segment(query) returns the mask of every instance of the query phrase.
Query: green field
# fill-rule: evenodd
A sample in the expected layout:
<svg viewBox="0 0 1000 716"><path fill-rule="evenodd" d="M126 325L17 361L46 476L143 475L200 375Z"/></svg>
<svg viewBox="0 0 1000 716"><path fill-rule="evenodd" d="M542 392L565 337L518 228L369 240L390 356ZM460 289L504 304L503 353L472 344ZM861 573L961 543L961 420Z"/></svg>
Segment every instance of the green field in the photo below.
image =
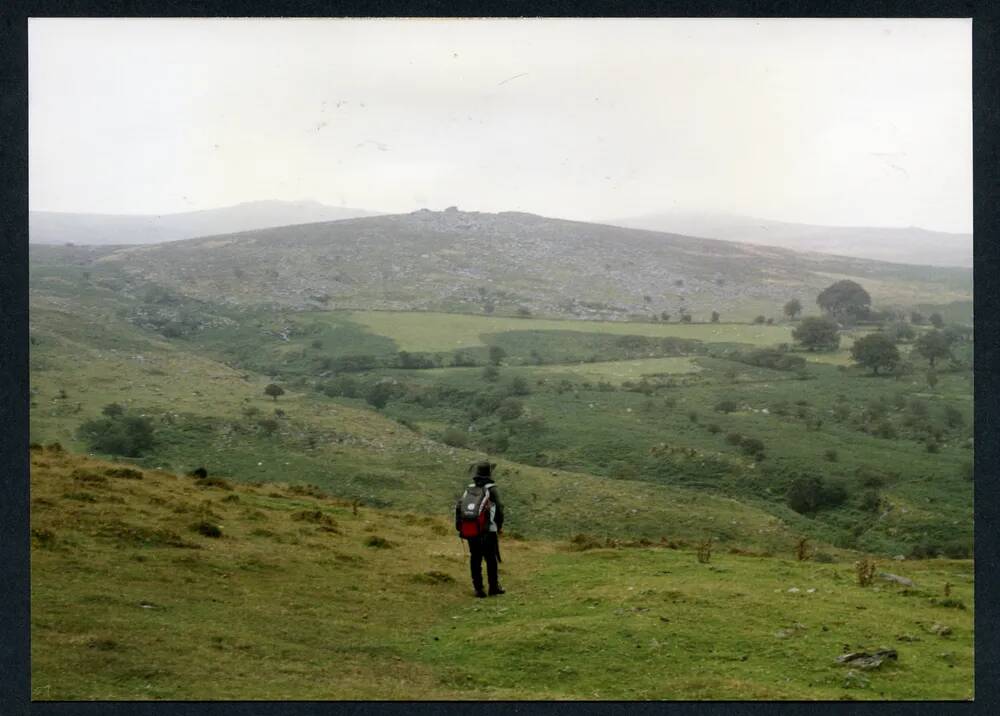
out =
<svg viewBox="0 0 1000 716"><path fill-rule="evenodd" d="M914 580L909 588L878 578L870 586L858 586L852 556L833 550L796 562L791 536L773 553L716 546L705 564L696 559L695 545L666 534L662 541L609 543L582 535L573 541L504 540L501 576L508 594L484 601L470 599L465 557L447 518L362 508L280 484L212 486L160 471L147 471L134 480L112 476L122 466L38 449L32 455L32 697L36 700L396 699L745 700L969 700L973 694L973 573L970 561L881 562L875 567ZM845 652L894 648L899 658L869 672L836 663ZM207 537L194 528L204 524L221 526L221 537Z"/></svg>
<svg viewBox="0 0 1000 716"><path fill-rule="evenodd" d="M770 345L790 341L790 328L784 325L647 323L635 322L528 319L457 314L368 311L349 313L351 320L366 327L373 333L391 338L401 350L429 352L486 345L482 335L507 331L577 331L617 335L635 335L653 337L675 337L710 342Z"/></svg>

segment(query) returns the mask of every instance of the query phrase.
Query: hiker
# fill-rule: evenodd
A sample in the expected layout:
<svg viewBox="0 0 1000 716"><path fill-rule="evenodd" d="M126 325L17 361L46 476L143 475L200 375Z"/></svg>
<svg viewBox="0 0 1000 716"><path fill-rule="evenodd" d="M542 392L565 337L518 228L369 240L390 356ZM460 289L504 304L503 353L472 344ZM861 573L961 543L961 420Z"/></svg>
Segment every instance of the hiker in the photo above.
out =
<svg viewBox="0 0 1000 716"><path fill-rule="evenodd" d="M485 461L472 465L470 472L474 471L473 480L456 504L455 511L456 528L461 538L467 540L470 551L470 570L476 598L484 598L488 594L483 590L482 569L482 559L486 560L489 596L505 594L498 581L499 544L498 537L502 530L504 518L503 507L491 476L496 464Z"/></svg>

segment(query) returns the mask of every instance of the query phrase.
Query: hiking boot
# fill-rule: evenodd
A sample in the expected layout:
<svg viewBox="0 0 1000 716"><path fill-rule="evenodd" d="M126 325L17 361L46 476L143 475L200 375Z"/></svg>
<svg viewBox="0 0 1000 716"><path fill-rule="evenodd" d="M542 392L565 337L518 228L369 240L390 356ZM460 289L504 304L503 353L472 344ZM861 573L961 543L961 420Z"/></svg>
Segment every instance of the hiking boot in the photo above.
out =
<svg viewBox="0 0 1000 716"><path fill-rule="evenodd" d="M490 588L489 593L488 591L489 596L496 596L504 594L505 590L498 586L494 588Z"/></svg>
<svg viewBox="0 0 1000 716"><path fill-rule="evenodd" d="M486 598L487 594L481 589L476 589L475 592L475 597L480 598Z"/></svg>

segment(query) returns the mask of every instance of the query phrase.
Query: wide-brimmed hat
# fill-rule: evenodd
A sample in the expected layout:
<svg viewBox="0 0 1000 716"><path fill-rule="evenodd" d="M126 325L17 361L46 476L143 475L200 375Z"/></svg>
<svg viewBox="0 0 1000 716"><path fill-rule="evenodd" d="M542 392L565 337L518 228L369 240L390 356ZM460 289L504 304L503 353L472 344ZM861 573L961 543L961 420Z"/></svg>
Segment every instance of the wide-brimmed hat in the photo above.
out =
<svg viewBox="0 0 1000 716"><path fill-rule="evenodd" d="M477 477L490 477L497 464L486 461L479 461L471 466L470 471Z"/></svg>

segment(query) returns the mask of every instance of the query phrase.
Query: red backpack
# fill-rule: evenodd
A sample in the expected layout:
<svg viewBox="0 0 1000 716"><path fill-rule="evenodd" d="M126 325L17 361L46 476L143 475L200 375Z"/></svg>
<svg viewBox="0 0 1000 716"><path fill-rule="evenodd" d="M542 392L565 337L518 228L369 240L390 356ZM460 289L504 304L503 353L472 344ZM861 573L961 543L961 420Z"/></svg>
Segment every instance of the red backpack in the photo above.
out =
<svg viewBox="0 0 1000 716"><path fill-rule="evenodd" d="M489 530L491 520L492 506L489 489L492 483L484 486L470 485L465 491L459 501L459 536L464 539L474 539L486 534Z"/></svg>

